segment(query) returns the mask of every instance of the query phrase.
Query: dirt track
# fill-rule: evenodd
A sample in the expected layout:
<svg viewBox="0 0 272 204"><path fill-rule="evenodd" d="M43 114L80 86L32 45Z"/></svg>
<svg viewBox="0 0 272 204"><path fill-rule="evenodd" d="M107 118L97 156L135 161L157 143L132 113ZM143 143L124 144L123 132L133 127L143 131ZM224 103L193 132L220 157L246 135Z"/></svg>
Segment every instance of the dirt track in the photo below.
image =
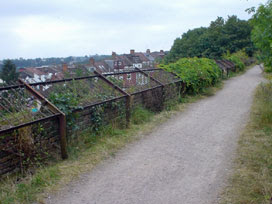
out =
<svg viewBox="0 0 272 204"><path fill-rule="evenodd" d="M78 203L89 204L135 204L206 204L217 203L220 192L226 181L227 176L230 171L231 161L234 155L239 133L246 123L248 118L254 90L262 79L261 74L261 70L256 66L243 75L226 81L224 88L215 95L190 105L187 110L171 119L159 127L149 135L143 139L130 145L118 153L116 157L105 161L89 174L82 176L80 180L63 189L59 194L48 199L46 203L59 204L74 204Z"/></svg>

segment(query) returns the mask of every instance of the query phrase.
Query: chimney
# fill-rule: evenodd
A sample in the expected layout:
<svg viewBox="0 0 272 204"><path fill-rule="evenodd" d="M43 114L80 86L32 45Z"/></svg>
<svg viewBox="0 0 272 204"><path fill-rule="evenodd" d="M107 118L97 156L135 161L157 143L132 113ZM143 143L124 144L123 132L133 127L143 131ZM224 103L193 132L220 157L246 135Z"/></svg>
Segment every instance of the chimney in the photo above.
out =
<svg viewBox="0 0 272 204"><path fill-rule="evenodd" d="M63 72L67 72L68 70L68 65L65 63L63 63L62 66L62 70Z"/></svg>
<svg viewBox="0 0 272 204"><path fill-rule="evenodd" d="M135 50L133 49L131 49L130 52L131 55L134 55L135 54Z"/></svg>
<svg viewBox="0 0 272 204"><path fill-rule="evenodd" d="M150 49L147 49L146 52L148 54L150 54Z"/></svg>
<svg viewBox="0 0 272 204"><path fill-rule="evenodd" d="M94 66L95 62L95 60L92 56L89 60L90 65Z"/></svg>
<svg viewBox="0 0 272 204"><path fill-rule="evenodd" d="M160 54L164 54L164 51L162 50L160 50Z"/></svg>
<svg viewBox="0 0 272 204"><path fill-rule="evenodd" d="M115 59L117 55L116 56L116 52L112 52L112 58Z"/></svg>

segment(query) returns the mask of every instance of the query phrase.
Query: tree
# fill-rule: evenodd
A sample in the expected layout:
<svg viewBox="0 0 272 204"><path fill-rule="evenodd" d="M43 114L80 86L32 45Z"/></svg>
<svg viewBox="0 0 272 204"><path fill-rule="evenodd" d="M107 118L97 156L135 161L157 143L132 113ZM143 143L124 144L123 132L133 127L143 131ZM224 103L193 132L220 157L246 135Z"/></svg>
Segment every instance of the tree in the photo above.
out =
<svg viewBox="0 0 272 204"><path fill-rule="evenodd" d="M19 74L20 73L16 73L16 67L14 63L10 60L5 60L3 64L2 70L0 74L0 77L5 83L10 84L10 83L15 81L18 80Z"/></svg>
<svg viewBox="0 0 272 204"><path fill-rule="evenodd" d="M270 0L264 5L260 5L256 12L252 17L250 20L251 25L253 26L252 35L252 39L256 46L256 47L260 49L262 57L264 60L265 66L267 67L266 70L272 72L272 1ZM254 13L254 9L249 10L252 12L253 11Z"/></svg>
<svg viewBox="0 0 272 204"><path fill-rule="evenodd" d="M211 22L209 27L203 27L190 30L182 35L181 38L177 38L174 42L169 54L165 58L166 63L170 62L174 62L180 58L193 57L203 57L215 59L220 58L228 51L232 53L236 52L242 49L245 49L251 55L254 48L250 36L252 28L248 21L238 19L237 16L229 16L227 20L225 20L221 17L219 17L214 21Z"/></svg>

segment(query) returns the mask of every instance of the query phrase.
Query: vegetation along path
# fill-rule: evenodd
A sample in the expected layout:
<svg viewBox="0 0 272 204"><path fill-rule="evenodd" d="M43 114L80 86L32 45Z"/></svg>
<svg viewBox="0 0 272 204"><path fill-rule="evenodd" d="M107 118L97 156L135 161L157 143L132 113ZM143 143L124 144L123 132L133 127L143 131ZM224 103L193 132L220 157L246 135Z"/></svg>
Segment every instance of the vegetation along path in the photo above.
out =
<svg viewBox="0 0 272 204"><path fill-rule="evenodd" d="M262 81L261 70L256 66L242 75L231 79L226 82L224 88L215 95L190 105L186 111L175 116L152 132L149 136L128 146L117 154L115 157L108 160L97 166L92 172L82 175L80 179L64 189L59 193L47 199L46 203L61 203L65 204L74 203L106 204L125 203L146 203L151 204L182 203L186 204L217 203L222 188L231 169L231 161L234 155L240 131L246 123L248 118L254 91L257 85Z"/></svg>

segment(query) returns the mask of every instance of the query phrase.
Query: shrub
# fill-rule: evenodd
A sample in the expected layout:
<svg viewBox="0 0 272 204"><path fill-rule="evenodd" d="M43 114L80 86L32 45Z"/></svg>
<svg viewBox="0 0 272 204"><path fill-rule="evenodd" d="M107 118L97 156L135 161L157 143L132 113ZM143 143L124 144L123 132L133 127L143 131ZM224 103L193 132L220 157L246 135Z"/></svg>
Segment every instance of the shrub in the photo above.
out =
<svg viewBox="0 0 272 204"><path fill-rule="evenodd" d="M234 63L236 67L239 71L243 71L245 67L245 63L246 65L248 61L248 57L247 54L243 51L242 50L235 53L231 54L229 52L222 57L228 60L229 60Z"/></svg>
<svg viewBox="0 0 272 204"><path fill-rule="evenodd" d="M185 83L186 84L185 91L193 94L198 93L203 91L203 89L216 84L221 78L221 70L213 60L205 58L198 58L194 57L196 58L182 58L177 61L177 62L166 65L161 64L159 67L167 71L172 72L178 75Z"/></svg>

